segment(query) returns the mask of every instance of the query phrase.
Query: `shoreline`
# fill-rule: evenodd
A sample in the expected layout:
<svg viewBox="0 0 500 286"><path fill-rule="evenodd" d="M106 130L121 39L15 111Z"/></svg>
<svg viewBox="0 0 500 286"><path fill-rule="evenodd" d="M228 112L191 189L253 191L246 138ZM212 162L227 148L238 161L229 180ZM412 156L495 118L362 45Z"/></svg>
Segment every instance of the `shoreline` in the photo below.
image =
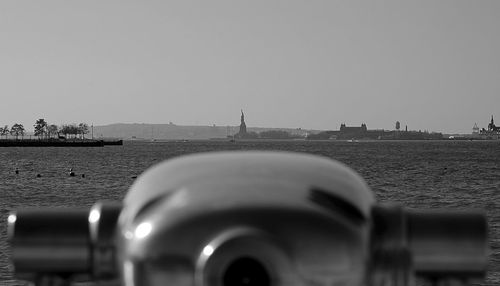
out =
<svg viewBox="0 0 500 286"><path fill-rule="evenodd" d="M123 140L102 140L80 139L70 140L48 139L0 139L0 147L102 147L106 145L114 145L116 146L123 145Z"/></svg>
<svg viewBox="0 0 500 286"><path fill-rule="evenodd" d="M178 143L201 142L225 142L229 143L248 142L324 142L339 143L346 142L350 143L371 142L495 142L500 140L496 139L483 139L479 138L471 139L470 138L464 139L460 138L450 139L446 138L438 139L270 139L266 138L252 139L235 139L234 141L224 138L211 138L207 139L157 139L153 140L143 139L123 139L123 141L129 142L152 143L150 144L159 143Z"/></svg>

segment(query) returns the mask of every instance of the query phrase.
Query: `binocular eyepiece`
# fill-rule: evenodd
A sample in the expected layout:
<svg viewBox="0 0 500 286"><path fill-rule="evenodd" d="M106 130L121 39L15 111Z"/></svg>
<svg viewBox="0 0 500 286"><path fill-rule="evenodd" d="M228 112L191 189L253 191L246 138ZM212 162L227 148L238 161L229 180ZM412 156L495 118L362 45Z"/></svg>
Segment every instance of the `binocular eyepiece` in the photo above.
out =
<svg viewBox="0 0 500 286"><path fill-rule="evenodd" d="M97 203L89 210L57 209L53 210L35 209L19 210L10 214L8 233L12 248L12 258L18 278L33 281L40 285L51 285L71 281L92 281L99 285L147 286L174 285L204 286L361 285L413 285L417 276L436 282L446 282L462 285L483 279L486 271L488 249L486 216L480 211L454 212L441 210L425 211L409 210L396 205L376 203L373 194L361 177L345 166L333 160L304 154L265 152L222 152L186 156L164 162L149 169L136 180L122 203Z"/></svg>

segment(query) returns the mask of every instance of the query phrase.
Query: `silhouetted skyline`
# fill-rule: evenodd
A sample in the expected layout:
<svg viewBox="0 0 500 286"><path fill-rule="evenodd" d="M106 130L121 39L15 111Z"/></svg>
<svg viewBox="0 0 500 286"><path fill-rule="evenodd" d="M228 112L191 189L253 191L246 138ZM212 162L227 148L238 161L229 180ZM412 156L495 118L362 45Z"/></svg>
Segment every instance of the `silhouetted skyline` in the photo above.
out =
<svg viewBox="0 0 500 286"><path fill-rule="evenodd" d="M328 130L337 129L342 122L355 127L365 123L371 128L392 129L396 121L413 130L426 130L450 133L470 133L475 122L481 127L487 127L491 114L500 119L500 1L494 1L340 1L157 1L153 2L93 1L13 1L0 3L0 92L1 100L0 125L19 123L30 129L38 117L54 124L85 122L96 125L116 123L173 123L181 125L237 125L240 108L246 112L249 126L298 128Z"/></svg>

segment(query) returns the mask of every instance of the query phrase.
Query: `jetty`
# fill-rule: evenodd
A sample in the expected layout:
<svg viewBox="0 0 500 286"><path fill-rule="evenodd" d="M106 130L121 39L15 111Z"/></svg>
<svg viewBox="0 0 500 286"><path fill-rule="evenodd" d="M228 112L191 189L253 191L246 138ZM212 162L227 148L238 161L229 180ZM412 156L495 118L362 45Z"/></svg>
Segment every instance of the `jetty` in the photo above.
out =
<svg viewBox="0 0 500 286"><path fill-rule="evenodd" d="M123 145L123 140L102 140L80 139L75 139L67 140L55 139L52 138L48 139L0 139L0 147L102 147L106 145L115 145L113 146Z"/></svg>

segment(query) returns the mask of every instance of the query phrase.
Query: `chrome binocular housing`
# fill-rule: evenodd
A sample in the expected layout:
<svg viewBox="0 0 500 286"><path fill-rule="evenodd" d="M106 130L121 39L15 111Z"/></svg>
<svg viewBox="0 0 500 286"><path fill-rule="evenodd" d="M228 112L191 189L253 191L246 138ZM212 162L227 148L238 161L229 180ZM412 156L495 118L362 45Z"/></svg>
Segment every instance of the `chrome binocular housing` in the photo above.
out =
<svg viewBox="0 0 500 286"><path fill-rule="evenodd" d="M10 214L8 231L12 248L12 259L17 277L45 285L74 281L92 281L99 285L148 286L172 285L207 286L362 285L413 285L417 276L436 283L457 283L445 285L464 285L484 278L488 261L487 219L482 211L412 210L393 204L377 204L372 192L361 177L343 164L326 158L303 154L276 152L220 152L190 155L169 160L150 168L135 181L122 203L97 203L89 210L47 210L41 209L19 210Z"/></svg>

